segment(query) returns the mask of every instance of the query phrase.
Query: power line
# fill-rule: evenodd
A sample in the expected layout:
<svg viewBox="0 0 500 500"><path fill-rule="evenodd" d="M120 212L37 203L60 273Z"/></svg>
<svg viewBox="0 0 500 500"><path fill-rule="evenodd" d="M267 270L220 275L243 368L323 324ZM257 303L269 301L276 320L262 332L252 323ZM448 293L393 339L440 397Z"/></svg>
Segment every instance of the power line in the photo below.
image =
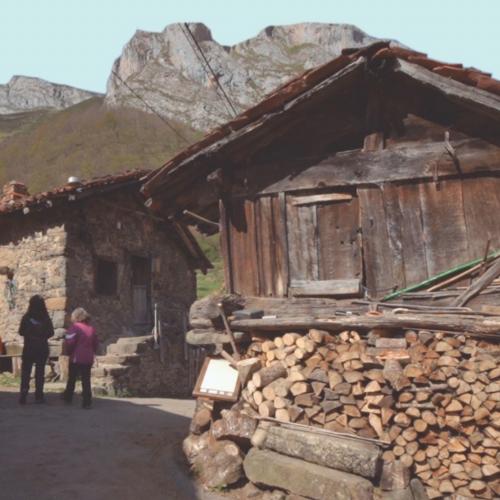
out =
<svg viewBox="0 0 500 500"><path fill-rule="evenodd" d="M201 47L191 31L187 23L184 23L180 26L184 28L183 32L198 58L203 58L200 61L205 72L210 72L212 77L220 91L223 99L230 109L234 118L238 113L236 109L228 95L225 91L220 82L218 77L213 70ZM194 44L194 49L191 40Z"/></svg>
<svg viewBox="0 0 500 500"><path fill-rule="evenodd" d="M188 145L192 143L180 132L166 119L149 104L146 100L124 81L114 69L112 69L112 73L134 96L138 99L154 114L163 122L182 140Z"/></svg>

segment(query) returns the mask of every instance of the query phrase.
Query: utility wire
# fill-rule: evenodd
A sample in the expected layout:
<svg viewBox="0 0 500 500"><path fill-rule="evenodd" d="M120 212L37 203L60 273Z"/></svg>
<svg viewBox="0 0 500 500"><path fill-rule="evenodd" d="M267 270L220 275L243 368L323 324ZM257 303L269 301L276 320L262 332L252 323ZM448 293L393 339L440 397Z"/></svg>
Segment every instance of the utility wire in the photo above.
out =
<svg viewBox="0 0 500 500"><path fill-rule="evenodd" d="M201 64L203 68L207 74L211 75L221 93L216 95L221 95L223 100L229 106L234 118L238 113L236 109L228 95L225 91L220 82L218 77L213 70L201 47L191 31L187 23L183 23L182 25L184 28L183 32L192 47L195 54L200 60Z"/></svg>
<svg viewBox="0 0 500 500"><path fill-rule="evenodd" d="M188 146L192 143L180 132L166 119L149 104L146 100L124 81L114 69L111 70L113 74L129 91L132 94L138 99L154 114L174 132L176 136L186 143Z"/></svg>

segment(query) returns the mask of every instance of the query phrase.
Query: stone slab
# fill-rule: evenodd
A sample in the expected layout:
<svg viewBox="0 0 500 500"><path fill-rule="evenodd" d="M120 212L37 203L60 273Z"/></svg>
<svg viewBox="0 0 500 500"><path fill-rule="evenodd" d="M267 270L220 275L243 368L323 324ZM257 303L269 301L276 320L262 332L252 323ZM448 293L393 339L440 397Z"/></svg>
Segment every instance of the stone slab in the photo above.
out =
<svg viewBox="0 0 500 500"><path fill-rule="evenodd" d="M295 458L290 457L268 450L260 450L256 448L251 448L244 461L244 471L249 480L257 484L280 488L294 494L317 500L371 500L373 496L373 486L371 482L364 478L311 463Z"/></svg>

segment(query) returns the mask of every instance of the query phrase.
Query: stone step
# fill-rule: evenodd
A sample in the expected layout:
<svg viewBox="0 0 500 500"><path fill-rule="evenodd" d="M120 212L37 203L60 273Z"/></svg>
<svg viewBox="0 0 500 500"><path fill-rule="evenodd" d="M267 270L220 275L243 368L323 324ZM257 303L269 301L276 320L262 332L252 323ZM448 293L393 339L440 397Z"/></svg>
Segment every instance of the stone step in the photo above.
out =
<svg viewBox="0 0 500 500"><path fill-rule="evenodd" d="M106 352L106 354L111 355L116 355L121 356L126 355L137 354L147 351L148 345L144 343L116 343L108 345Z"/></svg>
<svg viewBox="0 0 500 500"><path fill-rule="evenodd" d="M152 340L152 336L150 335L146 335L148 336L127 337L122 337L118 339L116 343L119 344L138 344Z"/></svg>
<svg viewBox="0 0 500 500"><path fill-rule="evenodd" d="M115 376L123 374L127 372L131 367L127 365L113 364L102 364L94 369L93 373L95 377L100 376ZM104 375L98 375L95 373L101 373Z"/></svg>
<svg viewBox="0 0 500 500"><path fill-rule="evenodd" d="M140 354L116 355L115 354L111 355L107 355L99 356L98 355L97 360L99 364L110 364L127 365L134 364L138 363L141 357Z"/></svg>

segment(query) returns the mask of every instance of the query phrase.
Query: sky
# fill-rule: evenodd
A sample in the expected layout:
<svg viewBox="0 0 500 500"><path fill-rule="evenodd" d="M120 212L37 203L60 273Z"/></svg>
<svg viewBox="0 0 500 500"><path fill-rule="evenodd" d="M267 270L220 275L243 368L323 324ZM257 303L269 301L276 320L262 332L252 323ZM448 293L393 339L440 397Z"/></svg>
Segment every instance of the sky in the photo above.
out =
<svg viewBox="0 0 500 500"><path fill-rule="evenodd" d="M266 26L304 22L347 23L355 25L372 36L395 39L416 50L427 53L430 57L447 62L459 62L491 73L500 80L500 37L498 25L500 18L500 0L230 0L0 0L0 83L5 83L14 75L33 76L90 90L104 92L112 63L120 54L122 48L136 30L160 31L168 24L176 22L203 22L211 29L214 39L226 45L231 45L254 36Z"/></svg>

